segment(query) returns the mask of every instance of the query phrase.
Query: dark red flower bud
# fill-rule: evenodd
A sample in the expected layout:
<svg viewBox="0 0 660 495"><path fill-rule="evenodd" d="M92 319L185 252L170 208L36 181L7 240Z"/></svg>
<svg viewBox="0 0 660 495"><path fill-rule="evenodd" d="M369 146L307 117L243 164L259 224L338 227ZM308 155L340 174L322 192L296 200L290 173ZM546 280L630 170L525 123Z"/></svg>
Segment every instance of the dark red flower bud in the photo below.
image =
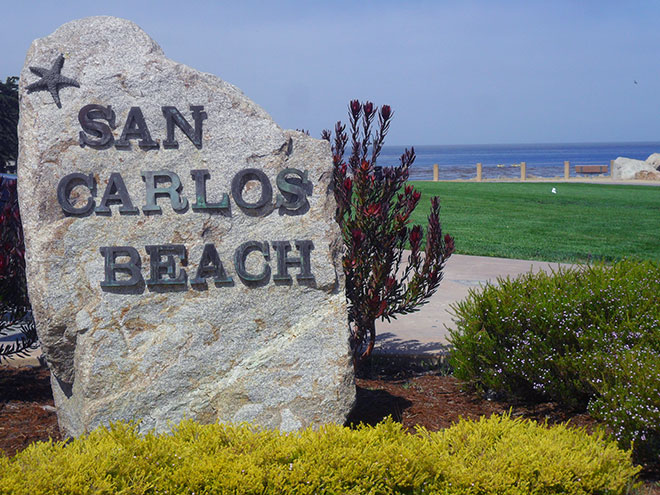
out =
<svg viewBox="0 0 660 495"><path fill-rule="evenodd" d="M420 241L421 241L422 237L421 227L419 225L415 225L411 231L410 234L409 238L411 246L419 245Z"/></svg>
<svg viewBox="0 0 660 495"><path fill-rule="evenodd" d="M449 234L445 234L444 239L446 255L448 256L452 254L454 251L455 247L454 240Z"/></svg>
<svg viewBox="0 0 660 495"><path fill-rule="evenodd" d="M370 166L370 162L366 160L362 160L361 165L361 169L365 172L369 170Z"/></svg>
<svg viewBox="0 0 660 495"><path fill-rule="evenodd" d="M419 201L420 197L421 197L421 193L417 191L414 191L412 195L412 197L415 202Z"/></svg>
<svg viewBox="0 0 660 495"><path fill-rule="evenodd" d="M394 277L390 276L387 279L386 283L386 287L387 291L389 291L394 287L396 280Z"/></svg>
<svg viewBox="0 0 660 495"><path fill-rule="evenodd" d="M347 192L352 190L352 181L349 176L344 180L343 184L344 188Z"/></svg>
<svg viewBox="0 0 660 495"><path fill-rule="evenodd" d="M353 243L356 247L357 246L361 245L365 238L365 234L359 229L354 229L351 231Z"/></svg>
<svg viewBox="0 0 660 495"><path fill-rule="evenodd" d="M350 103L350 109L353 115L357 115L359 114L361 109L361 105L359 101L357 100L352 100Z"/></svg>
<svg viewBox="0 0 660 495"><path fill-rule="evenodd" d="M363 110L364 108L365 115L367 115L368 116L372 114L373 110L373 103L368 101L364 104Z"/></svg>
<svg viewBox="0 0 660 495"><path fill-rule="evenodd" d="M390 118L391 114L391 107L388 105L383 105L381 108L380 112L383 119L386 120Z"/></svg>
<svg viewBox="0 0 660 495"><path fill-rule="evenodd" d="M410 195L413 190L413 186L411 185L406 185L405 188L405 193L406 195Z"/></svg>
<svg viewBox="0 0 660 495"><path fill-rule="evenodd" d="M377 318L381 316L383 314L387 307L387 302L388 301L384 300L380 303L376 317Z"/></svg>
<svg viewBox="0 0 660 495"><path fill-rule="evenodd" d="M369 216L375 216L380 215L380 214L382 210L382 205L378 203L377 203L369 205L366 209L366 214Z"/></svg>

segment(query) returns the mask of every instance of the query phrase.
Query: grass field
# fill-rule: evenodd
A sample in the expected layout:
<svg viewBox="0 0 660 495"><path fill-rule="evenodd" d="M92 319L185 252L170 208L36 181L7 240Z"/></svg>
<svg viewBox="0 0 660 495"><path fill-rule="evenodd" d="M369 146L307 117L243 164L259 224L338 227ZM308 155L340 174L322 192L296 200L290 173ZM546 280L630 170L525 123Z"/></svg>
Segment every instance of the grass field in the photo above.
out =
<svg viewBox="0 0 660 495"><path fill-rule="evenodd" d="M568 183L496 183L414 182L414 187L422 193L422 199L413 216L413 222L426 226L430 198L434 195L440 196L442 230L456 238L456 253L551 261L614 260L627 257L660 261L660 187L648 186L628 186ZM558 193L551 193L553 186Z"/></svg>

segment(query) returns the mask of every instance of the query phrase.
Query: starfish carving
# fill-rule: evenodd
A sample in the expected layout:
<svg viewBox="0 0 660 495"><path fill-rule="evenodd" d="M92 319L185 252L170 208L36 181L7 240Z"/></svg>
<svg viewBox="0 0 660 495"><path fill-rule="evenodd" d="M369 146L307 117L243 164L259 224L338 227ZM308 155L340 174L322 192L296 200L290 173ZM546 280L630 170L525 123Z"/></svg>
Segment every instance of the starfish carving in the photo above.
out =
<svg viewBox="0 0 660 495"><path fill-rule="evenodd" d="M30 71L42 79L27 86L28 93L40 91L48 91L53 98L58 108L62 108L59 96L59 92L60 86L67 86L80 87L79 83L73 79L61 75L61 71L64 63L64 57L61 53L53 63L51 68L47 69L38 67L29 67Z"/></svg>

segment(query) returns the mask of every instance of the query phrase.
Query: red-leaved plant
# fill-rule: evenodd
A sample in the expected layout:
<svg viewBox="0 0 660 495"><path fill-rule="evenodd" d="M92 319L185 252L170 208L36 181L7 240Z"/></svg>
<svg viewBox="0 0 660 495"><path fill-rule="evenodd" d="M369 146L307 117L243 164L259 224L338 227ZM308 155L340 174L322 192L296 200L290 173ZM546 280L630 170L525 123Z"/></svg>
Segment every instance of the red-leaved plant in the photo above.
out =
<svg viewBox="0 0 660 495"><path fill-rule="evenodd" d="M30 304L28 299L25 272L25 251L22 226L19 212L15 178L0 177L0 336L11 335L13 343L5 344L0 344L0 360L17 355L24 355L32 348L36 347L37 339L36 329L31 314Z"/></svg>
<svg viewBox="0 0 660 495"><path fill-rule="evenodd" d="M0 177L0 301L16 303L22 303L27 297L25 279L25 251L22 227L18 206L16 186L16 180L8 177Z"/></svg>
<svg viewBox="0 0 660 495"><path fill-rule="evenodd" d="M334 192L337 203L336 219L341 228L345 249L343 259L351 336L351 344L356 364L371 354L375 343L375 320L389 320L397 315L415 312L436 290L441 280L444 266L454 249L454 239L447 234L443 236L439 218L440 205L437 197L432 197L424 253L421 249L424 232L420 225L410 226L410 217L422 195L406 182L409 176L409 168L415 160L414 148L406 149L400 159L400 165L392 167L375 166L393 115L390 107L384 104L379 110L370 102L360 103L357 99L349 103L349 118L352 150L347 163L343 158L348 139L345 125L337 121L332 147L334 168ZM399 270L408 243L410 251L405 268ZM331 142L332 134L326 129L321 136ZM378 125L374 132L371 128L377 115Z"/></svg>

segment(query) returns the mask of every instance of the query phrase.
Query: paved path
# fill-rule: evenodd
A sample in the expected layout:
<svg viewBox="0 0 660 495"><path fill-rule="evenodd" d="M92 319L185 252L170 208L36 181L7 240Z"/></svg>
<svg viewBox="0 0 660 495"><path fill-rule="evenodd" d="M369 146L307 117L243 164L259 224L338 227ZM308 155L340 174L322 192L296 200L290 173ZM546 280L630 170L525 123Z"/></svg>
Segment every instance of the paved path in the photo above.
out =
<svg viewBox="0 0 660 495"><path fill-rule="evenodd" d="M453 328L452 316L449 312L450 305L466 297L470 288L477 288L489 281L494 283L498 277L515 276L531 271L558 269L559 264L537 261L530 261L478 256L452 255L446 266L444 277L438 290L426 305L419 311L408 315L404 315L391 322L377 322L377 341L374 353L418 355L437 355L447 349L448 327ZM17 358L1 363L11 366L38 366L40 350L35 350L26 358Z"/></svg>

